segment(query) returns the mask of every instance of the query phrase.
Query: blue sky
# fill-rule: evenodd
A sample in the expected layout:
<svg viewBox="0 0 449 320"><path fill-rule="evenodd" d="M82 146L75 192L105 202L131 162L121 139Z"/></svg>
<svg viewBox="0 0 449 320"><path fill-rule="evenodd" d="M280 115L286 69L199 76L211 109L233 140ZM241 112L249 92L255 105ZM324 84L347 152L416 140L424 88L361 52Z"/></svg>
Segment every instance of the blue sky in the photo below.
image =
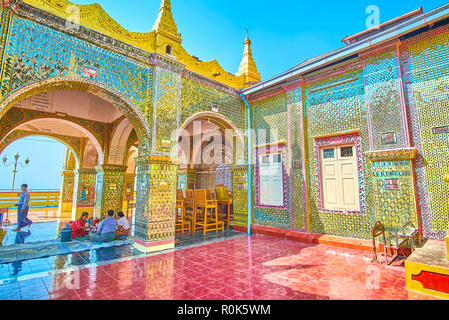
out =
<svg viewBox="0 0 449 320"><path fill-rule="evenodd" d="M25 183L29 184L31 189L59 189L61 182L61 174L66 147L61 143L55 140L42 137L30 137L19 140L7 147L1 155L2 160L5 155L8 159L8 163L14 161L14 155L18 153L20 154L19 162L23 164L26 158L29 157L31 161L27 167L23 168L19 165L15 186L17 190L21 184ZM13 174L13 166L3 167L3 161L0 165L0 189L11 189Z"/></svg>
<svg viewBox="0 0 449 320"><path fill-rule="evenodd" d="M335 49L342 46L341 40L347 35L351 35L366 29L365 22L368 16L365 12L368 5L377 5L380 10L380 21L383 22L423 6L426 12L445 3L449 0L414 0L402 1L380 0L360 0L342 1L324 0L319 2L296 0L273 1L259 0L172 0L172 9L179 31L183 37L183 45L187 51L205 61L217 59L224 69L232 73L236 73L243 54L243 41L246 35L245 27L248 23L252 40L253 56L264 80L296 65L309 58ZM18 141L13 144L2 154L11 157L18 151L25 156L30 156L32 163L30 167L19 172L18 183L26 181L34 188L59 188L61 178L60 174L65 147L59 143L51 143L46 139L40 142L34 138ZM129 31L144 32L150 31L157 16L161 0L97 0L110 15ZM0 189L10 188L10 179L11 173L0 165ZM71 0L78 4L90 4L92 0Z"/></svg>

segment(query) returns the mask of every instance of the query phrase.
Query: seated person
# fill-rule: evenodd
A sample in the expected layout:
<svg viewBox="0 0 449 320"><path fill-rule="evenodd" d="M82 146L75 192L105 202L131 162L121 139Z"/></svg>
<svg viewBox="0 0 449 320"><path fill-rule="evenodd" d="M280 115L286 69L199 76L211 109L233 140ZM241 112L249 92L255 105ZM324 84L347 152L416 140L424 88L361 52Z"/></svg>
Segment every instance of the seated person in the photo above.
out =
<svg viewBox="0 0 449 320"><path fill-rule="evenodd" d="M117 222L114 218L114 212L115 211L112 210L108 211L108 217L101 222L96 233L92 234L90 239L93 241L100 242L105 242L114 241L116 237L117 223Z"/></svg>
<svg viewBox="0 0 449 320"><path fill-rule="evenodd" d="M74 222L69 226L72 230L72 240L76 239L77 238L82 238L87 236L88 227L86 227L86 222L88 218L88 213L84 212L79 219Z"/></svg>
<svg viewBox="0 0 449 320"><path fill-rule="evenodd" d="M118 212L117 215L119 218L119 220L117 222L117 230L116 232L117 238L115 239L120 240L121 236L128 236L130 231L130 227L128 219L125 216L123 212Z"/></svg>

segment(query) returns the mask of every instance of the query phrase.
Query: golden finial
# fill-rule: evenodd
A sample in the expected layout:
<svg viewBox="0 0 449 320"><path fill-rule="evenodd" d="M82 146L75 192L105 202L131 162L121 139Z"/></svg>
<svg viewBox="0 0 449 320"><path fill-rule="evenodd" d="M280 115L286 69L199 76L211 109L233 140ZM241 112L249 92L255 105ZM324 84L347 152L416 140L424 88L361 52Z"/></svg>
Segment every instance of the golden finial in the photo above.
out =
<svg viewBox="0 0 449 320"><path fill-rule="evenodd" d="M247 24L246 28L247 36L244 43L245 45L244 51L244 55L238 71L237 76L245 75L245 84L249 85L250 84L258 82L262 79L258 71L254 60L252 54L251 45L251 41L249 38L249 25Z"/></svg>

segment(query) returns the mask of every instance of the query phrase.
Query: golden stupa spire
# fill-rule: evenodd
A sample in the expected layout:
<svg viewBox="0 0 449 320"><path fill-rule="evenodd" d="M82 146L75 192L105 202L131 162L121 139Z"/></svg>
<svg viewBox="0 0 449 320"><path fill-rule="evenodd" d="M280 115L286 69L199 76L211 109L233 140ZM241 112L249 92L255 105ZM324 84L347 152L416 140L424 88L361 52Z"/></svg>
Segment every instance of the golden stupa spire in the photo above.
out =
<svg viewBox="0 0 449 320"><path fill-rule="evenodd" d="M240 65L238 73L236 75L238 76L245 75L245 84L253 84L257 82L260 82L261 78L260 74L257 69L257 67L252 55L251 45L251 41L249 37L249 30L248 25L246 29L247 33L247 36L244 42L245 47L244 50L244 56Z"/></svg>
<svg viewBox="0 0 449 320"><path fill-rule="evenodd" d="M158 36L159 34L170 39L180 43L182 41L181 34L178 33L177 27L171 11L171 0L162 0L159 13L156 21L152 29Z"/></svg>

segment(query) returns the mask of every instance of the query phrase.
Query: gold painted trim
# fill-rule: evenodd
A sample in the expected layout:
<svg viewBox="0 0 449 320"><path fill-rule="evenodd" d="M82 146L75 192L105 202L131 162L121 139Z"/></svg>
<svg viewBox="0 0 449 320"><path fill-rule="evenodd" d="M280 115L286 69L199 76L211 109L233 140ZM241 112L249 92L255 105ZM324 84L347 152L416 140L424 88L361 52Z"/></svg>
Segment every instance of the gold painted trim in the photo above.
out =
<svg viewBox="0 0 449 320"><path fill-rule="evenodd" d="M281 141L272 143L267 144L259 145L254 146L254 149L259 149L269 147L276 146L284 144L287 145L287 141Z"/></svg>
<svg viewBox="0 0 449 320"><path fill-rule="evenodd" d="M334 87L344 84L356 81L359 79L357 78L351 78L349 79L343 80L338 82L327 85L317 88L310 90L311 93L313 93Z"/></svg>
<svg viewBox="0 0 449 320"><path fill-rule="evenodd" d="M317 140L321 139L334 137L341 136L349 135L354 134L360 134L360 129L356 129L348 131L340 132L329 134L321 135L317 136L313 136L312 139Z"/></svg>

